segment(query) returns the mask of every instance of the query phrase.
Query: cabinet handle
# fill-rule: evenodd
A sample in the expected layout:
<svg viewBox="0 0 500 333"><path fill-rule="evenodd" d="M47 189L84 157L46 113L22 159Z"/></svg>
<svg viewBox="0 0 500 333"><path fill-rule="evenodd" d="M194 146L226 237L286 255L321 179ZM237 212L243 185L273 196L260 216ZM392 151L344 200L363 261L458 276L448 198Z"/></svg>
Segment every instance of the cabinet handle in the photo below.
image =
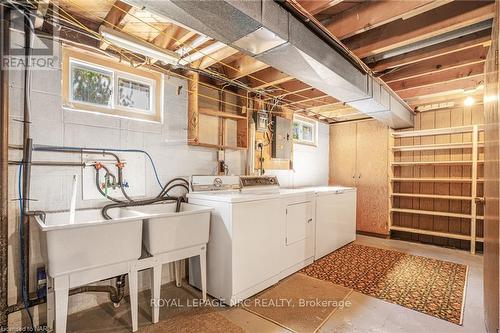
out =
<svg viewBox="0 0 500 333"><path fill-rule="evenodd" d="M307 223L310 223L314 220L311 218L309 219L308 219Z"/></svg>

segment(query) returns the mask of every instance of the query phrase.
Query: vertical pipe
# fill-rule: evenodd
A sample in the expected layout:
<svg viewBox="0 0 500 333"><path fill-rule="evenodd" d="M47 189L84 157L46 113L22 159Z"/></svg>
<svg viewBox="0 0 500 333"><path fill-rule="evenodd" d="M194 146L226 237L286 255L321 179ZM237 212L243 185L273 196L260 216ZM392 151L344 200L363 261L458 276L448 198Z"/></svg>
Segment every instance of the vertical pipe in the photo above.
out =
<svg viewBox="0 0 500 333"><path fill-rule="evenodd" d="M29 227L30 218L28 214L29 210L30 190L31 169L32 153L32 138L25 138L25 145L23 153L23 177L22 181L23 189L22 188L23 194L22 196L23 200L22 204L23 206L22 224L23 230L23 249L22 254L24 262L23 270L24 276L22 277L24 280L24 289L21 294L24 293L29 300L29 262L30 254L29 256L30 248L30 225Z"/></svg>
<svg viewBox="0 0 500 333"><path fill-rule="evenodd" d="M8 65L3 61L8 59L10 44L10 35L9 31L10 27L10 10L1 4L0 9L0 40L2 45L0 47L0 66L2 66L0 73L0 171L0 329L3 331L7 329L8 320L7 315L8 297L7 293L8 285L8 274L7 270L8 266L8 170L8 121L9 105L8 100L9 90L8 86L9 74Z"/></svg>
<svg viewBox="0 0 500 333"><path fill-rule="evenodd" d="M30 71L29 64L31 49L31 29L30 12L26 9L24 17L24 45L26 65L24 71L24 99L23 122L23 142L24 146L23 157L23 177L22 181L23 191L23 214L22 218L23 236L23 251L22 251L24 266L23 272L24 286L24 295L29 299L30 254L30 219L27 213L29 210L30 190L31 168L32 144L32 140L30 137L30 125L31 121L30 114L30 90Z"/></svg>

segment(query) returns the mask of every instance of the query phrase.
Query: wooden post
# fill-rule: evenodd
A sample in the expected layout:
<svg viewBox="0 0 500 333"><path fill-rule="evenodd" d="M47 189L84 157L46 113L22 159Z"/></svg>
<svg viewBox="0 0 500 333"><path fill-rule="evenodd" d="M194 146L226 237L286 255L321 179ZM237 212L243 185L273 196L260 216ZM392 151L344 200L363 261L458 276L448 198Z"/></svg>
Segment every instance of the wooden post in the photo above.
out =
<svg viewBox="0 0 500 333"><path fill-rule="evenodd" d="M388 185L388 226L389 238L391 234L391 229L393 225L392 219L393 215L392 213L393 203L393 185L392 178L394 178L394 171L392 165L394 161L394 155L393 148L395 144L395 139L393 135L394 130L389 129L388 140L388 167L387 165L388 175L387 179Z"/></svg>
<svg viewBox="0 0 500 333"><path fill-rule="evenodd" d="M478 126L474 124L472 132L472 170L471 203L471 224L470 228L471 232L470 249L471 253L475 255L476 247L476 235L477 213L477 206L476 202L477 192L477 185L478 163L478 136L479 138L478 130Z"/></svg>
<svg viewBox="0 0 500 333"><path fill-rule="evenodd" d="M195 143L195 144L199 142L199 119L198 96L198 85L199 77L198 73L190 72L188 75L188 142L191 143Z"/></svg>

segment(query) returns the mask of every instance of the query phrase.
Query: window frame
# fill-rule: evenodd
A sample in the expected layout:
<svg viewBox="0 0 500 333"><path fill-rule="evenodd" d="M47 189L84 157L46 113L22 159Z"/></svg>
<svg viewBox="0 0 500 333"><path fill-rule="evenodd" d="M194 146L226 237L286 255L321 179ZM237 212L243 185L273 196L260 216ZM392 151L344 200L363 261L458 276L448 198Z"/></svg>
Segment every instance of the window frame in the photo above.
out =
<svg viewBox="0 0 500 333"><path fill-rule="evenodd" d="M159 72L133 67L119 62L113 58L103 56L71 47L63 46L62 69L63 76L62 85L62 100L63 108L76 111L89 112L136 120L155 122L162 122L163 108L162 102L163 98L163 81L162 74ZM75 101L73 98L72 75L73 64L82 64L84 67L95 68L97 72L108 72L112 73L112 84L111 105L107 106L81 101ZM151 89L150 100L150 111L118 105L118 79L121 78L143 84L149 85Z"/></svg>
<svg viewBox="0 0 500 333"><path fill-rule="evenodd" d="M297 116L294 116L294 118L292 124L292 138L296 122L297 123L310 125L312 129L312 140L304 140L301 136L301 131L299 131L299 138L297 139L293 138L294 143L299 144L312 146L316 147L317 146L318 136L318 122L310 119Z"/></svg>

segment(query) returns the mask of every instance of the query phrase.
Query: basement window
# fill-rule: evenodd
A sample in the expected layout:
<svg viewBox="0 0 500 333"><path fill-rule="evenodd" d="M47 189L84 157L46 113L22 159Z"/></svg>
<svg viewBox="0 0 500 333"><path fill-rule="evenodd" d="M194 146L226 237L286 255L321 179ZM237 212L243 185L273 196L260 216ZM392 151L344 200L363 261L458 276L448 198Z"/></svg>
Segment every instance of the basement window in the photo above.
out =
<svg viewBox="0 0 500 333"><path fill-rule="evenodd" d="M317 131L317 122L312 120L307 120L309 119L295 117L293 123L293 138L295 143L301 144L312 145L316 145Z"/></svg>
<svg viewBox="0 0 500 333"><path fill-rule="evenodd" d="M162 82L160 73L133 67L116 61L112 59L85 52L80 52L66 46L63 51L63 103L64 107L72 110L92 112L127 118L159 122L161 118L161 90Z"/></svg>

